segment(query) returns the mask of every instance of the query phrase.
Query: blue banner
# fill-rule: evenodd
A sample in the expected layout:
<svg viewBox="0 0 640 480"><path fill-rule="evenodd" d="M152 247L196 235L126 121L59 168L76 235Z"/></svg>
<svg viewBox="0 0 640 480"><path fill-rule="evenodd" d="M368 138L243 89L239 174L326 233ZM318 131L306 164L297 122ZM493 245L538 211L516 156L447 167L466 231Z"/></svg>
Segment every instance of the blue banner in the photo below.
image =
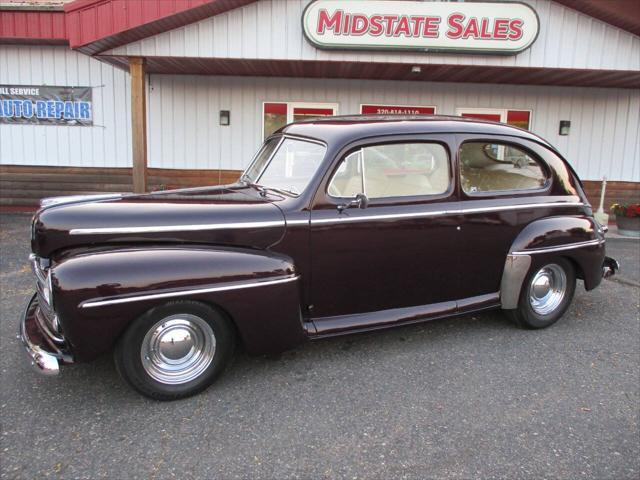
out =
<svg viewBox="0 0 640 480"><path fill-rule="evenodd" d="M43 86L6 85L0 85L0 124L27 124L50 125L86 126L93 125L92 87Z"/></svg>

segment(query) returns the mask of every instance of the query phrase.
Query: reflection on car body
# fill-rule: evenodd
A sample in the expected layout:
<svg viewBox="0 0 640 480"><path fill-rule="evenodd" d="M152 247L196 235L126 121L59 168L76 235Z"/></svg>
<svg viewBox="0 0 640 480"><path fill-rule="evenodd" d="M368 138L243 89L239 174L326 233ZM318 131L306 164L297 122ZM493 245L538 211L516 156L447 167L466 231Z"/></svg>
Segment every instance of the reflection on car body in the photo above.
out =
<svg viewBox="0 0 640 480"><path fill-rule="evenodd" d="M306 341L491 309L502 309L518 324L532 329L550 326L562 316L571 302L578 278L589 291L618 269L616 261L605 256L605 230L595 221L576 173L551 145L529 132L497 123L449 117L357 116L304 121L287 125L268 138L238 182L232 185L109 197L48 200L34 218L32 230L32 262L36 278L36 292L22 317L20 337L32 362L44 373L57 374L61 365L89 361L112 350L119 373L138 391L153 398L172 399L194 394L211 384L229 362L237 340L252 354L279 352Z"/></svg>

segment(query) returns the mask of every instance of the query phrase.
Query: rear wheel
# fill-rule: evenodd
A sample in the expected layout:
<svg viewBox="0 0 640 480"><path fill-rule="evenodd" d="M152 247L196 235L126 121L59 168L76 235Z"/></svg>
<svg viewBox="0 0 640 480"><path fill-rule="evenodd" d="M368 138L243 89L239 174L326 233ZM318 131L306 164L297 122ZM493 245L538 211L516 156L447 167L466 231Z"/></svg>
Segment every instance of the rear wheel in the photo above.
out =
<svg viewBox="0 0 640 480"><path fill-rule="evenodd" d="M522 327L537 329L550 326L562 317L571 303L575 290L576 281L575 270L570 262L562 257L532 267L523 284L517 309L506 311L512 320Z"/></svg>
<svg viewBox="0 0 640 480"><path fill-rule="evenodd" d="M218 312L206 305L190 301L178 301L168 303L150 310L132 324L117 344L114 354L116 366L121 376L134 388L146 396L161 400L170 400L190 396L208 387L222 371L232 357L234 342L234 330L229 321Z"/></svg>

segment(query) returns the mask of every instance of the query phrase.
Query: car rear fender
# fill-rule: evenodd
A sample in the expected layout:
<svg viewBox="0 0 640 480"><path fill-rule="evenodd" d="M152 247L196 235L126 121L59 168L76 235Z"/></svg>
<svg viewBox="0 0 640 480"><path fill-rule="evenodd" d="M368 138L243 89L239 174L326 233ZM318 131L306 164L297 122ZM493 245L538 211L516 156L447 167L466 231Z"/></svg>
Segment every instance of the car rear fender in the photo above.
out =
<svg viewBox="0 0 640 480"><path fill-rule="evenodd" d="M70 257L52 267L54 306L62 324L63 332L78 360L89 360L111 349L115 341L132 322L151 308L173 300L189 299L209 304L226 314L234 323L246 349L254 354L285 350L301 342L305 337L301 319L299 278L291 258L263 250L216 247L172 246L120 249Z"/></svg>
<svg viewBox="0 0 640 480"><path fill-rule="evenodd" d="M579 278L583 278L587 291L595 288L602 280L602 268L605 255L604 240L604 232L592 217L584 215L577 216L558 216L545 218L532 222L521 231L512 244L507 255L501 281L500 297L503 310L517 308L522 285L532 265L539 265L560 256L570 259L575 266Z"/></svg>

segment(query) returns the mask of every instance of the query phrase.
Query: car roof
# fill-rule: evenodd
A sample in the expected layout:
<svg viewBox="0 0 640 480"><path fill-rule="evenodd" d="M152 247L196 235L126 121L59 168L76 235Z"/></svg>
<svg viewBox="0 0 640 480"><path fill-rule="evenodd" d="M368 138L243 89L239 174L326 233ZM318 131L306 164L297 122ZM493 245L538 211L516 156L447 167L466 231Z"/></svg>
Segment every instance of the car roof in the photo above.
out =
<svg viewBox="0 0 640 480"><path fill-rule="evenodd" d="M455 116L433 115L348 115L346 116L331 116L299 121L284 126L276 133L281 133L318 139L327 143L344 142L374 136L411 134L452 133L490 134L513 136L530 140L540 143L556 151L548 142L526 130L501 123L484 120Z"/></svg>

